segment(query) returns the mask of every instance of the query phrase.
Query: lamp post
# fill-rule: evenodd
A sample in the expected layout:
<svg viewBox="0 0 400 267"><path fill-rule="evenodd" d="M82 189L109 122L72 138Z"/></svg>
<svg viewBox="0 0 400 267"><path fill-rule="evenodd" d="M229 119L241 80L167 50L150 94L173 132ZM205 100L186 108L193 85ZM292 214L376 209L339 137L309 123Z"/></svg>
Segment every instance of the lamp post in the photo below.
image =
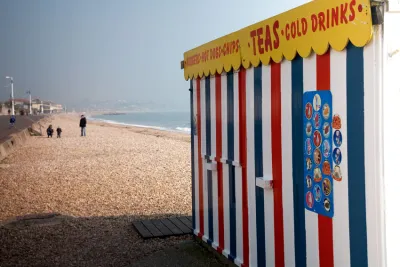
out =
<svg viewBox="0 0 400 267"><path fill-rule="evenodd" d="M14 102L13 86L13 77L7 76L4 78L12 80L11 81L11 103L12 101L11 114L14 115L15 115Z"/></svg>
<svg viewBox="0 0 400 267"><path fill-rule="evenodd" d="M31 91L30 90L26 92L28 93L26 94L29 94L30 107L29 114L32 115L32 104Z"/></svg>

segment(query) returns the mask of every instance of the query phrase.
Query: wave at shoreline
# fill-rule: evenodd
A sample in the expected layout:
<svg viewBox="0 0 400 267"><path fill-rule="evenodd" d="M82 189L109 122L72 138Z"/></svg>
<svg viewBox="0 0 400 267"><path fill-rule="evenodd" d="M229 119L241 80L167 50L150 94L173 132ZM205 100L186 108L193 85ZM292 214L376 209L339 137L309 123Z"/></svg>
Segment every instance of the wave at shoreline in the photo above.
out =
<svg viewBox="0 0 400 267"><path fill-rule="evenodd" d="M136 124L119 122L111 120L102 119L98 118L94 118L89 116L86 118L91 121L103 122L105 123L117 125L128 126L143 128L147 128L152 129L164 131L174 132L178 132L182 133L189 134L191 133L191 129L188 127L175 127L175 129L171 129L171 128L157 126L147 125Z"/></svg>

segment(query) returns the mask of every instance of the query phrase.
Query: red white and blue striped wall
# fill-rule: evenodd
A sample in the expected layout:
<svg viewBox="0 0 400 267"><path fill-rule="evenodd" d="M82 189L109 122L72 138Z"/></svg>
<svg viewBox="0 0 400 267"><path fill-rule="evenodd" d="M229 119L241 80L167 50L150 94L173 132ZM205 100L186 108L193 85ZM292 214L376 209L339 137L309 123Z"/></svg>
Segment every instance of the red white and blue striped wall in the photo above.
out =
<svg viewBox="0 0 400 267"><path fill-rule="evenodd" d="M335 267L377 267L381 261L376 244L381 244L380 226L376 219L379 204L376 200L376 189L373 146L375 138L372 121L374 117L377 51L379 40L375 39L363 49L349 44L346 49L340 52L332 50L321 56L312 54L307 58L296 57L293 61L284 61L266 66L263 65L191 80L192 130L193 220L194 234L240 266ZM332 219L306 210L304 206L303 143L303 115L302 98L304 91L331 90L333 98L333 114L340 115L343 140L341 145L342 159L340 166L343 180L334 182L335 215ZM256 177L269 177L273 178L273 189L266 189L256 186Z"/></svg>

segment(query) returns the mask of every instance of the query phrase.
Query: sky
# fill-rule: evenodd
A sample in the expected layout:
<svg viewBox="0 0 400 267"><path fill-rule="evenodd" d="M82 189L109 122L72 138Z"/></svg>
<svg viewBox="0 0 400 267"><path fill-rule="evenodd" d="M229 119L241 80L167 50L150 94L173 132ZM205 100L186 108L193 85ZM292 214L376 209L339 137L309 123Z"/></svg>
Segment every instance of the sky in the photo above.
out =
<svg viewBox="0 0 400 267"><path fill-rule="evenodd" d="M308 1L301 0L271 1L251 0L234 0L224 1L204 0L200 1L182 0L43 0L27 1L23 0L0 0L0 100L8 99L10 92L5 76L14 76L14 97L27 97L26 91L31 90L33 96L71 106L88 101L124 100L138 103L149 102L175 110L189 110L189 82L185 81L180 65L184 52L193 48L267 18L296 7Z"/></svg>

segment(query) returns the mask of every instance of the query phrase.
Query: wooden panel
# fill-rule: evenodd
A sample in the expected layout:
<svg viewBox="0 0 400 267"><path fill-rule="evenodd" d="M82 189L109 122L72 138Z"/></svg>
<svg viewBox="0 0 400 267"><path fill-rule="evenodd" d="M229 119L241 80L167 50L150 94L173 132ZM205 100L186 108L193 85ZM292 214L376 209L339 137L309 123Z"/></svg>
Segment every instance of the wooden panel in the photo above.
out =
<svg viewBox="0 0 400 267"><path fill-rule="evenodd" d="M169 220L167 219L160 219L162 220L160 221L174 233L172 234L179 235L183 234L183 231L182 231L175 225Z"/></svg>
<svg viewBox="0 0 400 267"><path fill-rule="evenodd" d="M152 221L154 225L159 229L157 230L160 230L163 235L164 236L168 236L173 235L173 232L169 229L159 220L154 220Z"/></svg>
<svg viewBox="0 0 400 267"><path fill-rule="evenodd" d="M142 222L145 227L149 230L154 237L159 237L163 236L163 235L159 229L158 231L158 228L154 226L154 224L149 220L143 220Z"/></svg>
<svg viewBox="0 0 400 267"><path fill-rule="evenodd" d="M178 219L190 229L192 229L192 223L185 217L178 217Z"/></svg>
<svg viewBox="0 0 400 267"><path fill-rule="evenodd" d="M137 221L135 222L133 222L133 224L136 229L140 235L144 238L150 238L154 236L149 232L149 230L141 223L143 222Z"/></svg>
<svg viewBox="0 0 400 267"><path fill-rule="evenodd" d="M182 232L186 233L190 233L193 231L189 228L179 220L176 218L169 218L169 220L179 228Z"/></svg>

